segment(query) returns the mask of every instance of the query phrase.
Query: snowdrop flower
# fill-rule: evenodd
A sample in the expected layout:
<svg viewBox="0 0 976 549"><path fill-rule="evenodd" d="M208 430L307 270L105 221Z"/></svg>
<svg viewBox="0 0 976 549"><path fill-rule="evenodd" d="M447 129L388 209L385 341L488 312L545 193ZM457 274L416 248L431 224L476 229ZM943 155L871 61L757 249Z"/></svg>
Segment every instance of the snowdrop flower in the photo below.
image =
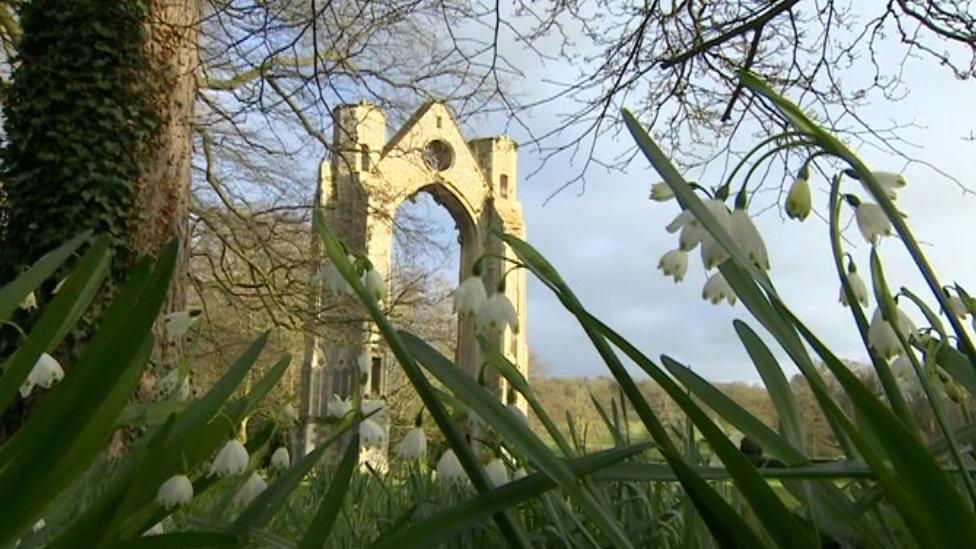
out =
<svg viewBox="0 0 976 549"><path fill-rule="evenodd" d="M845 276L850 285L856 300L866 307L869 302L869 294L865 283L859 275L852 264ZM845 307L850 305L842 284L840 289L839 300Z"/></svg>
<svg viewBox="0 0 976 549"><path fill-rule="evenodd" d="M477 315L488 299L488 295L485 291L485 285L480 276L476 275L472 275L465 279L458 288L454 292L454 312L463 315Z"/></svg>
<svg viewBox="0 0 976 549"><path fill-rule="evenodd" d="M957 296L947 295L946 297L949 308L951 312L961 319L965 319L969 313L968 309L961 297Z"/></svg>
<svg viewBox="0 0 976 549"><path fill-rule="evenodd" d="M386 402L382 400L364 400L361 404L361 411L364 416L369 416L373 414L383 410L386 406Z"/></svg>
<svg viewBox="0 0 976 549"><path fill-rule="evenodd" d="M249 459L248 453L244 445L239 441L231 438L217 454L209 470L210 475L226 476L240 474L244 472L247 467Z"/></svg>
<svg viewBox="0 0 976 549"><path fill-rule="evenodd" d="M717 272L710 276L703 288L702 297L714 305L718 304L724 299L731 305L736 304L737 298L733 290L724 277L721 272Z"/></svg>
<svg viewBox="0 0 976 549"><path fill-rule="evenodd" d="M496 457L489 462L485 467L485 472L491 486L498 487L510 482L508 470L502 459Z"/></svg>
<svg viewBox="0 0 976 549"><path fill-rule="evenodd" d="M520 408L514 403L507 404L507 409L513 414L520 423L527 426L528 424L528 419L524 411Z"/></svg>
<svg viewBox="0 0 976 549"><path fill-rule="evenodd" d="M21 309L29 311L37 308L37 301L35 293L32 291L24 297L19 306Z"/></svg>
<svg viewBox="0 0 976 549"><path fill-rule="evenodd" d="M380 425L371 419L368 418L361 421L359 428L360 440L364 447L381 447L386 439L386 432Z"/></svg>
<svg viewBox="0 0 976 549"><path fill-rule="evenodd" d="M702 259L706 269L711 269L726 260L729 256L725 249L702 227L702 233L701 240L702 246L701 251ZM731 228L731 221L729 212L724 202L717 199L711 199L703 201L703 203L724 231L730 232Z"/></svg>
<svg viewBox="0 0 976 549"><path fill-rule="evenodd" d="M370 267L363 276L362 280L367 293L373 296L378 301L385 299L387 292L386 284L379 272L374 268Z"/></svg>
<svg viewBox="0 0 976 549"><path fill-rule="evenodd" d="M729 231L732 238L738 245L749 260L759 269L766 270L770 268L766 246L758 230L744 208L737 208L730 214L729 223Z"/></svg>
<svg viewBox="0 0 976 549"><path fill-rule="evenodd" d="M371 370L370 359L369 355L366 353L361 353L357 358L357 365L361 376L365 377L369 375Z"/></svg>
<svg viewBox="0 0 976 549"><path fill-rule="evenodd" d="M164 316L165 329L167 334L172 340L183 336L188 332L191 327L197 323L202 313L198 308L193 310L181 311L170 313Z"/></svg>
<svg viewBox="0 0 976 549"><path fill-rule="evenodd" d="M330 263L325 266L313 277L313 281L324 281L328 290L334 295L339 296L347 295L352 293L351 287L339 271L334 263ZM347 258L351 264L355 263L355 257L349 254Z"/></svg>
<svg viewBox="0 0 976 549"><path fill-rule="evenodd" d="M40 517L40 519L36 521L32 527L32 531L33 533L37 533L38 532L46 527L46 523L44 519Z"/></svg>
<svg viewBox="0 0 976 549"><path fill-rule="evenodd" d="M812 209L812 203L811 192L808 180L809 173L805 166L792 185L787 195L785 210L788 217L792 219L796 219L803 221L808 217Z"/></svg>
<svg viewBox="0 0 976 549"><path fill-rule="evenodd" d="M51 293L53 295L58 293L61 289L65 282L66 282L67 278L62 278L56 285L52 290Z"/></svg>
<svg viewBox="0 0 976 549"><path fill-rule="evenodd" d="M675 249L664 254L659 261L658 266L665 276L669 276L673 277L676 283L682 281L688 269L688 253L680 249Z"/></svg>
<svg viewBox="0 0 976 549"><path fill-rule="evenodd" d="M515 470L515 471L512 476L513 481L514 480L519 480L526 477L528 475L525 469L521 467L520 467Z"/></svg>
<svg viewBox="0 0 976 549"><path fill-rule="evenodd" d="M485 302L478 312L476 321L479 328L503 329L506 324L511 327L514 333L518 333L519 327L519 322L518 315L514 306L506 295L501 292L496 292L489 298Z"/></svg>
<svg viewBox="0 0 976 549"><path fill-rule="evenodd" d="M665 227L666 231L670 233L681 231L679 235L679 249L685 251L693 250L707 233L698 221L689 210L683 210L674 220Z"/></svg>
<svg viewBox="0 0 976 549"><path fill-rule="evenodd" d="M255 471L251 475L241 488L239 492L234 496L232 503L235 506L243 507L248 505L262 493L267 487L266 483Z"/></svg>
<svg viewBox="0 0 976 549"><path fill-rule="evenodd" d="M872 174L876 181L884 190L890 199L895 200L897 196L896 190L905 187L907 182L903 175L898 173L883 171L874 171Z"/></svg>
<svg viewBox="0 0 976 549"><path fill-rule="evenodd" d="M403 438L397 445L395 449L396 454L400 457L407 460L422 460L426 457L427 449L427 441L423 428L418 426L410 429Z"/></svg>
<svg viewBox="0 0 976 549"><path fill-rule="evenodd" d="M900 389L905 395L910 400L916 399L924 393L924 389L911 363L910 359L903 355L896 358L890 365L890 369Z"/></svg>
<svg viewBox="0 0 976 549"><path fill-rule="evenodd" d="M190 389L189 378L184 376L181 383L180 379L181 375L178 367L171 370L156 383L157 398L164 398L168 397L176 392L176 395L179 400L185 400L189 397Z"/></svg>
<svg viewBox="0 0 976 549"><path fill-rule="evenodd" d="M701 252L701 257L706 270L710 269L717 266L729 258L727 251L709 234L705 234L702 239Z"/></svg>
<svg viewBox="0 0 976 549"><path fill-rule="evenodd" d="M650 195L650 199L655 201L662 202L670 200L675 196L670 186L663 182L653 183L651 187Z"/></svg>
<svg viewBox="0 0 976 549"><path fill-rule="evenodd" d="M60 381L64 376L64 372L59 362L48 353L42 353L36 362L20 389L21 398L26 398L31 392L34 386L40 386L44 388L49 388L56 382Z"/></svg>
<svg viewBox="0 0 976 549"><path fill-rule="evenodd" d="M180 474L171 477L162 484L157 492L156 501L159 505L168 510L180 505L183 505L190 502L193 497L193 488L192 484L186 475Z"/></svg>
<svg viewBox="0 0 976 549"><path fill-rule="evenodd" d="M296 424L300 422L300 418L295 408L290 403L286 403L282 409L282 415L285 420L291 423Z"/></svg>
<svg viewBox="0 0 976 549"><path fill-rule="evenodd" d="M436 480L441 483L450 484L459 484L467 482L467 476L452 449L447 449L438 461L436 465Z"/></svg>
<svg viewBox="0 0 976 549"><path fill-rule="evenodd" d="M862 202L856 206L855 215L856 221L859 229L865 239L869 244L876 245L882 236L890 236L892 233L892 224L881 207L877 204L869 202Z"/></svg>
<svg viewBox="0 0 976 549"><path fill-rule="evenodd" d="M882 317L880 306L875 311L869 326L868 333L869 344L883 357L887 359L904 354L904 350L892 325ZM912 322L901 310L896 308L897 327L902 336L908 339L916 332L916 328Z"/></svg>
<svg viewBox="0 0 976 549"><path fill-rule="evenodd" d="M346 399L342 399L334 393L326 407L326 415L331 418L337 419L346 415L351 410L351 403Z"/></svg>
<svg viewBox="0 0 976 549"><path fill-rule="evenodd" d="M704 227L699 223L697 219L692 219L683 226L679 235L679 249L686 251L690 251L697 247L708 234Z"/></svg>
<svg viewBox="0 0 976 549"><path fill-rule="evenodd" d="M291 464L290 452L284 446L277 448L272 454L269 465L269 469L287 469Z"/></svg>
<svg viewBox="0 0 976 549"><path fill-rule="evenodd" d="M685 225L694 219L690 211L686 210L682 210L665 228L667 232L672 234L684 228Z"/></svg>

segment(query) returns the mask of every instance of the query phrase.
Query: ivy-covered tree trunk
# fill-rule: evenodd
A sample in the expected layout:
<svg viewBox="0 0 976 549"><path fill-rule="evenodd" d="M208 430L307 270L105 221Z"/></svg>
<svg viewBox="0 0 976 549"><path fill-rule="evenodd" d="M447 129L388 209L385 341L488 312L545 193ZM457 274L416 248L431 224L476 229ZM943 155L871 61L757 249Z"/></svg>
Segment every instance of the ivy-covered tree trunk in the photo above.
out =
<svg viewBox="0 0 976 549"><path fill-rule="evenodd" d="M0 201L0 277L8 281L46 252L84 230L109 234L116 254L114 278L118 282L137 253L131 237L133 224L132 213L136 198L135 183L149 154L148 143L159 126L156 114L149 108L147 58L144 47L147 36L148 5L142 0L99 1L95 0L35 0L21 4L19 13L22 35L11 81L3 100L6 141L0 153L2 190ZM50 281L37 300L43 305L57 281ZM29 326L31 319L27 312L18 322ZM3 338L8 347L11 339Z"/></svg>

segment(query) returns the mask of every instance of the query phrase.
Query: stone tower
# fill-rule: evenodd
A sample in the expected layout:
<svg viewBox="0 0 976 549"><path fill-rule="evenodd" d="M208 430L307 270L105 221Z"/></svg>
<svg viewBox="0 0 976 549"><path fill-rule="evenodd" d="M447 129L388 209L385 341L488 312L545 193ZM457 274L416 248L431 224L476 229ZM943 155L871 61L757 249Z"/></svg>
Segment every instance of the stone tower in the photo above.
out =
<svg viewBox="0 0 976 549"><path fill-rule="evenodd" d="M425 103L387 142L384 112L367 101L335 108L332 158L322 162L315 201L323 209L327 223L352 251L365 254L388 282L390 271L394 217L401 202L421 192L427 192L451 214L458 227L461 250L459 280L471 275L475 261L484 254L492 254L482 260L482 275L490 295L505 273L505 291L519 314L521 330L516 334L507 328L497 336L499 348L528 376L528 351L526 337L526 271L514 270L499 257L515 258L513 253L492 232L498 230L525 238L521 205L517 198L517 143L504 136L466 141L445 103ZM394 360L369 322L351 319L363 317L352 298L335 298L313 284L310 310L322 312L311 317L302 376L302 428L298 450L305 453L327 434L325 408L332 395L349 396L360 379L358 360L363 355L368 361L369 374L364 389L364 399L377 400L385 398L385 372ZM459 317L455 364L474 377L482 365L473 320ZM504 399L507 395L507 384L494 375L487 382ZM312 235L312 258L320 267L324 261L317 235Z"/></svg>

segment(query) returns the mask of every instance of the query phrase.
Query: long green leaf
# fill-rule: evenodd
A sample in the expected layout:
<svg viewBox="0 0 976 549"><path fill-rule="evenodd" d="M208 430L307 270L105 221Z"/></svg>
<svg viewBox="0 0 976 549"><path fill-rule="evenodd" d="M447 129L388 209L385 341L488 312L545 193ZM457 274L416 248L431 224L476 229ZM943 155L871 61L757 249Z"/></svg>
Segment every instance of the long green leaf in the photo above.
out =
<svg viewBox="0 0 976 549"><path fill-rule="evenodd" d="M110 252L107 238L99 236L78 263L62 289L44 309L41 316L31 329L30 334L13 355L4 363L0 377L0 411L5 410L14 399L21 385L42 353L52 351L75 324L94 296L108 272L110 261Z"/></svg>
<svg viewBox="0 0 976 549"><path fill-rule="evenodd" d="M360 445L358 432L352 432L349 442L327 492L318 509L304 536L298 545L298 549L311 549L324 548L344 502L351 478L359 461L359 449Z"/></svg>
<svg viewBox="0 0 976 549"><path fill-rule="evenodd" d="M557 487L557 483L550 477L542 473L536 473L484 493L452 506L428 519L407 529L396 535L381 539L371 547L375 549L418 548L439 546L488 518L493 513L503 509L511 508L521 502L538 497L545 492ZM647 444L638 444L565 460L565 467L576 477L586 476L635 455L646 448Z"/></svg>
<svg viewBox="0 0 976 549"><path fill-rule="evenodd" d="M71 255L90 238L91 232L84 232L61 245L56 249L45 254L26 271L20 275L14 280L5 284L0 289L0 321L6 321L30 293L35 290L60 267L64 264Z"/></svg>

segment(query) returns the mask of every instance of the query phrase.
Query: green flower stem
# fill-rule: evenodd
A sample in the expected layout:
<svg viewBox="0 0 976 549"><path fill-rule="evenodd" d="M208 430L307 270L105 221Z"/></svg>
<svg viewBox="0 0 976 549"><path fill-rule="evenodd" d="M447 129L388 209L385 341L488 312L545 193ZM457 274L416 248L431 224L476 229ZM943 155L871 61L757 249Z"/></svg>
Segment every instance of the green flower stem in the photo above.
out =
<svg viewBox="0 0 976 549"><path fill-rule="evenodd" d="M738 172L749 160L753 155L757 153L769 144L790 139L794 137L804 137L803 132L795 131L788 131L768 137L760 142L744 155L739 161L725 180L723 184L724 187L730 187ZM777 152L785 148L783 145L778 145L773 149Z"/></svg>
<svg viewBox="0 0 976 549"><path fill-rule="evenodd" d="M884 390L887 398L893 410L906 425L917 430L910 410L887 363L876 352L871 345L868 336L868 321L850 285L843 263L843 251L840 237L839 222L840 198L839 187L840 177L833 178L830 189L829 208L829 227L834 263L852 314L863 343Z"/></svg>

